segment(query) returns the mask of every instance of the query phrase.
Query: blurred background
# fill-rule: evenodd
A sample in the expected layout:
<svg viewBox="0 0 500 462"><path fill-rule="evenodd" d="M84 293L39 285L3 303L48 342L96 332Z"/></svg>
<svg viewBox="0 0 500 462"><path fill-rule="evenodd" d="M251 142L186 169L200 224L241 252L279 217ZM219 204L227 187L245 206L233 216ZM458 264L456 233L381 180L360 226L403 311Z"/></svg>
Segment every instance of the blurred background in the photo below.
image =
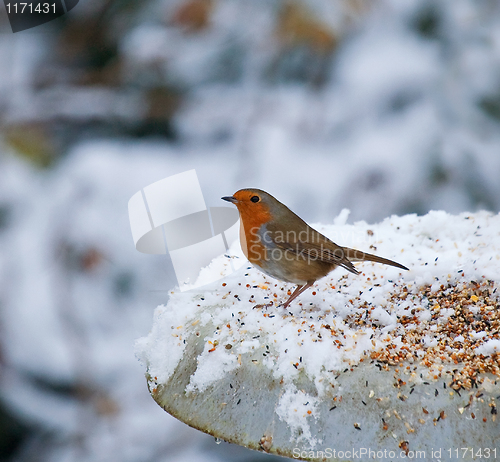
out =
<svg viewBox="0 0 500 462"><path fill-rule="evenodd" d="M279 459L222 443L175 420L158 407L148 394L143 367L134 356L134 340L150 331L154 307L168 301L168 290L176 284L169 258L140 254L134 247L128 221L127 202L142 187L173 174L196 168L208 207L223 205L219 198L243 187L259 187L273 194L310 222L331 222L345 206L351 210L349 221L376 222L392 214L423 213L435 208L454 213L484 209L499 212L500 201L500 3L495 0L82 0L69 14L39 27L12 34L4 6L0 4L0 461L254 461Z"/></svg>

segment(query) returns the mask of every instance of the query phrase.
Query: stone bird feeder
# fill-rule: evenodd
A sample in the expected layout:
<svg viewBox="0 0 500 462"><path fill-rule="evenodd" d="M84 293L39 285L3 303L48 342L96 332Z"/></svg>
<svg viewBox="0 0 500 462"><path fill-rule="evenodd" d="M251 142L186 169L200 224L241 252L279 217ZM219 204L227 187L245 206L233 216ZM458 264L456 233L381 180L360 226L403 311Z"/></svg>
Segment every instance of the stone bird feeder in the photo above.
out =
<svg viewBox="0 0 500 462"><path fill-rule="evenodd" d="M332 226L316 225L316 229L337 243L394 259L409 267L410 271L364 262L354 264L361 273L358 277L338 268L294 301L285 311L280 305L294 287L268 277L247 263L235 242L231 255L220 256L198 276L212 281L215 271L221 279L201 289L187 291L173 290L167 305L156 308L151 333L137 342L137 354L145 365L150 394L163 409L186 424L223 440L257 450L303 460L328 460L363 459L390 460L404 457L431 460L468 460L500 457L500 422L496 415L500 399L500 318L498 282L500 278L500 216L485 212L455 216L435 211L423 216L392 217L375 226L361 222L346 226L344 212ZM232 273L231 262L242 267Z"/></svg>

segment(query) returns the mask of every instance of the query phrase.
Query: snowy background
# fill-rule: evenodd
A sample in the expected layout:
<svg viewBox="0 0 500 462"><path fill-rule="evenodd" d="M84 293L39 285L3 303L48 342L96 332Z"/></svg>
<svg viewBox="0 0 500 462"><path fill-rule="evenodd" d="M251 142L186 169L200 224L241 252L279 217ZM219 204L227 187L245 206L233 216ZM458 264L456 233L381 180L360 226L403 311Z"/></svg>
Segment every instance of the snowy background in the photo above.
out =
<svg viewBox="0 0 500 462"><path fill-rule="evenodd" d="M32 30L11 34L4 7L0 5L0 461L188 461L250 461L274 458L215 441L175 420L156 405L147 392L144 369L134 356L133 341L149 332L154 308L168 300L168 290L176 283L168 258L139 254L134 248L127 217L127 200L139 189L162 178L195 168L208 206L223 205L219 198L247 186L268 190L308 221L331 223L344 207L351 209L350 221L376 222L392 214L423 213L436 208L452 213L483 209L500 211L500 4L495 0L424 1L420 0L293 0L145 0L140 2L83 0L70 14Z"/></svg>

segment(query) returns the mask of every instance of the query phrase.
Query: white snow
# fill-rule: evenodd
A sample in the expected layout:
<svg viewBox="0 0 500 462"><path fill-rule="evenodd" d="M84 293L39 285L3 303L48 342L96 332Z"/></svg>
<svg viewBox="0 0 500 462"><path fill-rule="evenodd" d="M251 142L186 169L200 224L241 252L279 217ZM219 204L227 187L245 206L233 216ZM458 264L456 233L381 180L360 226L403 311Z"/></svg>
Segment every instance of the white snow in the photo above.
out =
<svg viewBox="0 0 500 462"><path fill-rule="evenodd" d="M304 448L314 447L318 443L322 442L312 435L309 425L309 420L314 419L317 415L318 398L310 395L292 385L280 396L279 402L276 408L276 413L280 419L286 422L292 430L292 439L298 443L302 443Z"/></svg>
<svg viewBox="0 0 500 462"><path fill-rule="evenodd" d="M476 348L475 353L480 354L487 356L492 354L493 353L499 353L500 351L500 340L498 339L491 339Z"/></svg>

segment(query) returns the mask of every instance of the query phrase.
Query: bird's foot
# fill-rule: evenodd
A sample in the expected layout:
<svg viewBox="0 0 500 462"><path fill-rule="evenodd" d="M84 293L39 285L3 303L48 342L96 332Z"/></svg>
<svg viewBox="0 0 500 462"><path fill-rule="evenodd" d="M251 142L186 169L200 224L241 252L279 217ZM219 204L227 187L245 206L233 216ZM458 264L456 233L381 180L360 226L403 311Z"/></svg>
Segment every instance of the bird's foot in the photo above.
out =
<svg viewBox="0 0 500 462"><path fill-rule="evenodd" d="M288 315L292 316L294 315L290 309L289 308L289 303L282 303L278 305L277 306L276 308L280 314L284 316Z"/></svg>

